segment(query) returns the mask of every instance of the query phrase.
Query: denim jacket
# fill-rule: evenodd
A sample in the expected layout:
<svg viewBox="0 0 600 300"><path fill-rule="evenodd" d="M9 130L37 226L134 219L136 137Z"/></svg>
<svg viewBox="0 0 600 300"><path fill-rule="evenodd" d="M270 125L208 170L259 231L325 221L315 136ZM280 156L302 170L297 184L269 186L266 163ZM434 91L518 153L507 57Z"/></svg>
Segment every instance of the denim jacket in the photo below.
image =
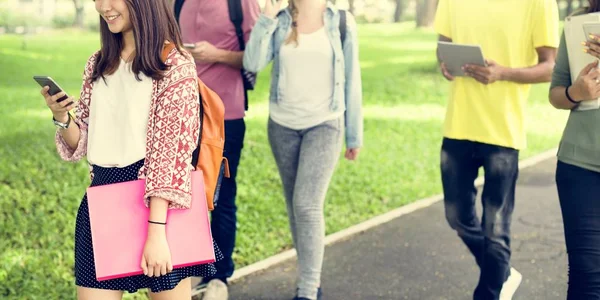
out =
<svg viewBox="0 0 600 300"><path fill-rule="evenodd" d="M339 11L329 4L324 15L324 24L333 49L334 78L335 86L332 101L329 107L333 113L345 109L346 148L358 148L362 146L363 127L362 104L362 86L358 52L357 29L355 19L350 13L346 13L347 17L347 26L344 44L342 45L339 28ZM245 49L243 63L245 69L252 72L257 72L266 67L270 61L274 60L271 77L270 101L275 102L280 101L280 90L285 87L279 85L280 74L279 69L279 55L280 49L285 42L291 29L292 18L289 9L283 9L274 20L261 14L252 31Z"/></svg>

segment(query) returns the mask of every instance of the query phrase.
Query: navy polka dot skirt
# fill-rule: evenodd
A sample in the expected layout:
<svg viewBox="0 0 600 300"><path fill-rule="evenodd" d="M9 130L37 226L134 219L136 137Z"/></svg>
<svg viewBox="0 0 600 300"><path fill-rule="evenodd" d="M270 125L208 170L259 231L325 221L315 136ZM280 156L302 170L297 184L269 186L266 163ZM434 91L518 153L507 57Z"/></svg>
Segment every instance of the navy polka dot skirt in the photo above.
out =
<svg viewBox="0 0 600 300"><path fill-rule="evenodd" d="M139 275L103 281L96 281L95 267L90 226L87 197L87 195L83 197L79 208L76 221L75 236L75 277L77 286L100 289L127 291L133 293L140 289L148 288L155 293L175 288L181 280L185 279L192 276L209 277L217 273L214 264L208 264L179 268L175 269L167 275L158 277L150 277L143 275ZM136 180L139 169L144 165L142 160L123 168L107 168L96 166L93 167L94 175L91 186L103 185ZM215 253L217 261L224 258L215 243Z"/></svg>

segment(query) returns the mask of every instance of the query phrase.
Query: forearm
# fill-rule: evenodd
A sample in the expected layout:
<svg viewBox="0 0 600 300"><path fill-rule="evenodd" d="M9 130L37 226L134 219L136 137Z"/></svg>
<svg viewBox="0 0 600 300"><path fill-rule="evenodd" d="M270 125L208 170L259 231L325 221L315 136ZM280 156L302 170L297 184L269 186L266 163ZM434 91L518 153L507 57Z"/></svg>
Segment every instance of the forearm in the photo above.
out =
<svg viewBox="0 0 600 300"><path fill-rule="evenodd" d="M576 105L567 99L565 91L566 87L562 86L558 86L553 88L550 90L550 94L549 96L550 102L555 108L560 109L568 110L573 109ZM572 92L570 95L573 98ZM570 90L569 88L569 92L571 92L571 88Z"/></svg>
<svg viewBox="0 0 600 300"><path fill-rule="evenodd" d="M156 197L151 197L150 200L149 206L150 208L149 221L157 222L166 223L167 218L167 214L169 203L170 202L162 198Z"/></svg>
<svg viewBox="0 0 600 300"><path fill-rule="evenodd" d="M258 72L267 66L269 62L273 60L275 51L273 41L274 37L274 33L277 29L278 19L273 19L261 14L254 27L245 48L243 60L243 66L245 70L253 72Z"/></svg>
<svg viewBox="0 0 600 300"><path fill-rule="evenodd" d="M168 201L158 197L151 197L150 202L150 212L148 220L152 222L166 223L167 219L167 214L169 202ZM166 233L166 225L158 224L149 222L147 236L164 236Z"/></svg>
<svg viewBox="0 0 600 300"><path fill-rule="evenodd" d="M518 83L527 84L542 83L551 81L552 77L552 73L554 66L554 61L546 61L538 64L534 66L526 68L504 68L502 75L500 79L504 81L509 81Z"/></svg>
<svg viewBox="0 0 600 300"><path fill-rule="evenodd" d="M80 130L76 122L72 119L71 120L68 128L64 129L58 129L61 136L67 144L71 150L75 150L78 145L80 137ZM68 118L73 118L68 115L64 116L66 117L60 118L54 118L58 121L62 123L68 123Z"/></svg>
<svg viewBox="0 0 600 300"><path fill-rule="evenodd" d="M217 62L220 63L225 64L231 67L238 69L242 69L243 65L243 58L244 52L242 51L231 51L219 49L218 51L217 58Z"/></svg>

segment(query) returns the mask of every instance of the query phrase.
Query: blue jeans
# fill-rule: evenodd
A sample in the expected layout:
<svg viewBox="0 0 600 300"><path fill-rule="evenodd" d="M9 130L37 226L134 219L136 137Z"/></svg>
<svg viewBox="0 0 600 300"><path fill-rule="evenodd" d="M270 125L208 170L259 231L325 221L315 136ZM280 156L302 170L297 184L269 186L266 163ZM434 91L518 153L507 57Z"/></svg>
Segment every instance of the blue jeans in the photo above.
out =
<svg viewBox="0 0 600 300"><path fill-rule="evenodd" d="M446 217L449 224L456 231L473 255L481 271L478 285L474 293L474 299L498 299L503 285L510 274L510 227L515 198L515 188L518 175L518 150L499 146L463 140L456 140L444 138L441 153L441 169ZM481 166L485 172L485 182L482 195L483 213L481 223L475 209L477 190L474 184Z"/></svg>
<svg viewBox="0 0 600 300"><path fill-rule="evenodd" d="M569 266L569 277L567 299L572 300L584 299L589 300L600 299L600 188L600 173L589 170L559 161L556 170L556 181L563 219L565 237Z"/></svg>
<svg viewBox="0 0 600 300"><path fill-rule="evenodd" d="M227 282L227 278L231 277L234 271L234 263L232 257L235 245L237 219L236 214L237 208L235 203L237 191L236 177L242 151L246 128L245 123L243 119L225 120L225 137L224 156L228 159L230 172L230 178L223 178L221 185L219 197L214 210L211 215L212 219L211 224L212 235L217 245L225 258L216 262L217 273L212 278L204 278L203 281L207 282L214 278Z"/></svg>
<svg viewBox="0 0 600 300"><path fill-rule="evenodd" d="M270 118L268 122L268 137L282 182L292 236L298 259L298 296L311 299L317 299L319 289L321 285L321 277L325 247L324 245L325 233L324 206L327 191L336 166L338 162L343 143L343 133L344 119L341 117L303 130L294 130L278 124Z"/></svg>

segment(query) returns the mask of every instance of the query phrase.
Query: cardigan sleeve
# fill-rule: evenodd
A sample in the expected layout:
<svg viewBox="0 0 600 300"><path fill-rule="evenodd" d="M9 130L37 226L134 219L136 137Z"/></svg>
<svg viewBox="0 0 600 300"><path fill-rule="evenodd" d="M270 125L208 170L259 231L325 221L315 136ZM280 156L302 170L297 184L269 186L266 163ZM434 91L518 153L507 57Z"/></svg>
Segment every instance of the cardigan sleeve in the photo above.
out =
<svg viewBox="0 0 600 300"><path fill-rule="evenodd" d="M59 156L64 160L69 161L78 161L84 157L87 153L88 132L89 116L89 109L91 97L92 85L90 81L91 75L93 71L98 52L95 52L88 60L86 64L83 76L83 81L78 105L76 111L75 117L73 121L78 125L80 132L79 140L76 148L72 149L66 142L58 130L55 135L55 142Z"/></svg>
<svg viewBox="0 0 600 300"><path fill-rule="evenodd" d="M147 147L146 181L145 200L147 206L151 197L158 197L169 201L169 208L189 208L191 203L191 190L192 154L197 145L200 124L199 115L200 108L198 86L195 65L190 57L182 55L175 48L170 54L166 62L170 67L163 79L158 82L155 110L150 115L149 126L147 138L148 142Z"/></svg>

